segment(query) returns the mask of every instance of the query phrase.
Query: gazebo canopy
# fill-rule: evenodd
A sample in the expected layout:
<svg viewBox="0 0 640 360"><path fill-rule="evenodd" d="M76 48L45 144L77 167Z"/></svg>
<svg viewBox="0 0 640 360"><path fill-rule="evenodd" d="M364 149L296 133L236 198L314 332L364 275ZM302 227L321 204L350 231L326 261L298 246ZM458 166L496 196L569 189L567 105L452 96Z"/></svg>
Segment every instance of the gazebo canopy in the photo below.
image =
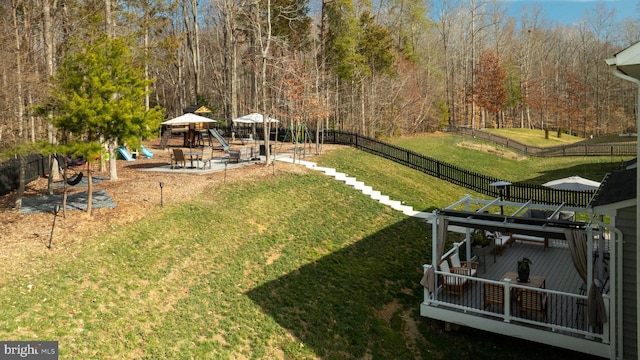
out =
<svg viewBox="0 0 640 360"><path fill-rule="evenodd" d="M258 124L262 123L264 122L264 118L262 114L258 113L252 113L232 120L235 123ZM279 122L278 120L270 117L268 117L268 122L274 123L275 122Z"/></svg>
<svg viewBox="0 0 640 360"><path fill-rule="evenodd" d="M207 123L216 122L216 120L197 115L193 113L187 113L172 119L162 122L163 125L174 125L181 124L202 123Z"/></svg>

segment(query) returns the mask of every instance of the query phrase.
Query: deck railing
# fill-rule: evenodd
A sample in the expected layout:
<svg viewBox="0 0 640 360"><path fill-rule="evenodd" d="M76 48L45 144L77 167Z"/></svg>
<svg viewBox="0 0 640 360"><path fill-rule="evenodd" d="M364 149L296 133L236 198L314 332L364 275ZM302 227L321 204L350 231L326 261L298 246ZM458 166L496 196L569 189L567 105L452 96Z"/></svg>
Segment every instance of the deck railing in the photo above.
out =
<svg viewBox="0 0 640 360"><path fill-rule="evenodd" d="M500 194L500 189L490 184L498 181L505 180L478 173L393 145L367 137L356 134L331 130L324 130L324 136L325 142L352 146L360 150L374 154L423 172L429 175L486 195L494 197L504 196L504 200L519 202L526 202L530 200L539 204L572 206L579 207L586 207L596 191L572 191L555 189L536 184L531 184L520 182L514 182L504 189L504 193Z"/></svg>
<svg viewBox="0 0 640 360"><path fill-rule="evenodd" d="M601 328L589 327L587 315L586 296L547 289L523 286L507 281L497 281L436 271L436 291L430 295L429 305L449 308L455 311L460 311L472 316L478 316L490 320L513 323L577 337L586 338L599 342L609 342L609 334ZM452 276L467 282L462 295L446 293L442 285L444 276ZM521 295L523 290L531 291L537 298L546 298L544 306L533 310L527 310L518 302L522 300ZM489 284L499 287L503 293L503 305L491 304L487 305L484 298L485 284ZM608 314L609 308L609 295L604 295L605 308Z"/></svg>

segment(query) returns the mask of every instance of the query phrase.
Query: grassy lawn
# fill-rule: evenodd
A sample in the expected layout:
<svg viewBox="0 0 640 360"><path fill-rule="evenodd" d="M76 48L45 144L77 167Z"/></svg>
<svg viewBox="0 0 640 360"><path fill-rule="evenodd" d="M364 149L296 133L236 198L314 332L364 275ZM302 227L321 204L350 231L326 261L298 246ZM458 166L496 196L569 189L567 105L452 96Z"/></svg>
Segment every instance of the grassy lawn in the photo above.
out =
<svg viewBox="0 0 640 360"><path fill-rule="evenodd" d="M623 163L632 157L603 156L599 157L555 157L551 158L535 157L527 157L517 160L460 146L460 143L474 141L471 139L449 134L436 134L438 135L395 138L389 141L394 144L461 167L473 171L503 179L512 182L518 181L539 184L552 180L569 176L577 175L600 182L607 172L621 169Z"/></svg>
<svg viewBox="0 0 640 360"><path fill-rule="evenodd" d="M403 216L321 174L301 175L284 174L260 184L246 182L211 190L196 201L160 210L143 221L117 230L104 237L87 239L73 257L42 257L33 261L36 265L12 278L4 278L1 293L4 315L0 324L0 339L52 339L60 342L61 358L88 359L154 358L159 359L197 358L222 359L255 358L362 358L370 351L378 358L413 358L416 351L401 331L402 316L418 319L420 264L428 260L425 241L426 224ZM378 313L391 306L387 320ZM409 326L425 327L413 319Z"/></svg>
<svg viewBox="0 0 640 360"><path fill-rule="evenodd" d="M487 129L483 129L483 131L509 138L528 145L540 147L549 147L574 144L583 140L583 138L563 133L558 137L557 131L548 131L548 138L545 138L545 131L543 130L513 128Z"/></svg>
<svg viewBox="0 0 640 360"><path fill-rule="evenodd" d="M281 173L265 181L233 183L213 188L189 202L155 209L142 221L116 228L107 234L86 239L65 253L46 252L31 261L32 266L2 277L0 293L4 313L0 321L0 338L12 340L59 340L61 359L496 359L544 358L557 359L587 358L579 354L465 328L455 332L444 332L442 324L419 317L419 307L423 294L420 284L422 263L430 261L430 227L422 221L405 216L320 173L303 174ZM317 162L357 177L378 190L419 209L431 209L449 204L467 191L352 148L327 153ZM476 162L485 162L486 154L475 152ZM444 138L436 141L454 142Z"/></svg>

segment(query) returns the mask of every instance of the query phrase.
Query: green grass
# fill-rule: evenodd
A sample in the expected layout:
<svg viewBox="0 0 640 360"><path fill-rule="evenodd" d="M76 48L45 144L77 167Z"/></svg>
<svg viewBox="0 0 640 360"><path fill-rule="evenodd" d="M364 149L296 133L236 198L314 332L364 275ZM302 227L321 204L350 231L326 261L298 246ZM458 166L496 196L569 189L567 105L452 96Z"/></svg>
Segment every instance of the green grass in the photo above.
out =
<svg viewBox="0 0 640 360"><path fill-rule="evenodd" d="M539 147L551 147L555 146L568 145L582 141L585 139L578 137L562 133L559 138L557 131L548 131L548 138L545 138L545 131L543 130L513 128L489 129L482 129L487 132L509 138L528 145Z"/></svg>
<svg viewBox="0 0 640 360"><path fill-rule="evenodd" d="M632 157L605 156L595 157L526 157L522 160L514 160L506 157L458 146L463 142L470 142L474 140L455 135L441 134L440 135L398 138L389 140L393 144L421 153L425 155L469 170L503 179L512 182L525 182L535 184L541 184L551 180L576 175L597 181L601 181L608 172L621 169L623 163Z"/></svg>
<svg viewBox="0 0 640 360"><path fill-rule="evenodd" d="M153 209L144 220L111 230L108 234L85 239L66 249L45 250L26 266L2 277L0 293L4 313L0 321L0 338L14 340L59 340L61 359L454 359L586 358L579 354L465 328L457 332L444 332L441 324L418 316L423 294L420 284L421 265L430 260L430 227L422 221L405 216L324 175L280 173L266 181L227 184L201 194L189 202ZM422 210L441 207L457 199L467 191L354 149L344 149L324 154L318 163L330 165Z"/></svg>
<svg viewBox="0 0 640 360"><path fill-rule="evenodd" d="M587 139L580 142L582 144L600 144L605 143L628 142L637 142L637 136L633 136L607 135L608 136L595 137L592 139Z"/></svg>
<svg viewBox="0 0 640 360"><path fill-rule="evenodd" d="M450 184L409 168L368 153L351 148L344 148L333 151L330 155L322 157L318 164L322 166L335 168L344 173L357 179L365 179L366 184L388 196L392 199L402 201L418 210L431 211L437 208L443 207L467 194L471 194L477 197L482 196L473 191Z"/></svg>
<svg viewBox="0 0 640 360"><path fill-rule="evenodd" d="M606 135L592 138L585 139L581 137L570 135L563 133L558 137L557 131L549 131L547 139L544 130L510 128L502 128L500 129L483 129L483 131L509 138L528 145L540 147L549 147L576 144L576 143L585 144L598 144L624 142L637 142L637 136Z"/></svg>

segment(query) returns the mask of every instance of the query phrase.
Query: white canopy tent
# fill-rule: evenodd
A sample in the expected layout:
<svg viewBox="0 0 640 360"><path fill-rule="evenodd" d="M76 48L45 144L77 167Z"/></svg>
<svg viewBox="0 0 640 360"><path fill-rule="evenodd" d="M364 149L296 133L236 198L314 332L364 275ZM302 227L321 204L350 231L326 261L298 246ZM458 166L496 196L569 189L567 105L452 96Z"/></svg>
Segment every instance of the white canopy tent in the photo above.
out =
<svg viewBox="0 0 640 360"><path fill-rule="evenodd" d="M543 184L544 186L556 189L567 190L579 191L592 190L597 190L600 186L599 182L583 178L579 176L570 176L570 177L553 180Z"/></svg>
<svg viewBox="0 0 640 360"><path fill-rule="evenodd" d="M247 124L251 125L254 140L256 137L256 124L264 124L264 116L259 113L252 113L232 120L234 125L241 124ZM277 123L280 121L278 120L267 116L268 126L271 123ZM277 133L277 126L276 131ZM277 134L276 137L277 139Z"/></svg>
<svg viewBox="0 0 640 360"><path fill-rule="evenodd" d="M187 113L172 119L162 122L163 125L176 125L181 124L202 123L206 123L217 122L215 120L192 113Z"/></svg>
<svg viewBox="0 0 640 360"><path fill-rule="evenodd" d="M262 114L256 113L250 113L252 114L244 115L244 116L231 120L235 123L256 124L260 124L264 122L264 118ZM275 123L279 122L278 120L270 117L266 119L271 123Z"/></svg>

